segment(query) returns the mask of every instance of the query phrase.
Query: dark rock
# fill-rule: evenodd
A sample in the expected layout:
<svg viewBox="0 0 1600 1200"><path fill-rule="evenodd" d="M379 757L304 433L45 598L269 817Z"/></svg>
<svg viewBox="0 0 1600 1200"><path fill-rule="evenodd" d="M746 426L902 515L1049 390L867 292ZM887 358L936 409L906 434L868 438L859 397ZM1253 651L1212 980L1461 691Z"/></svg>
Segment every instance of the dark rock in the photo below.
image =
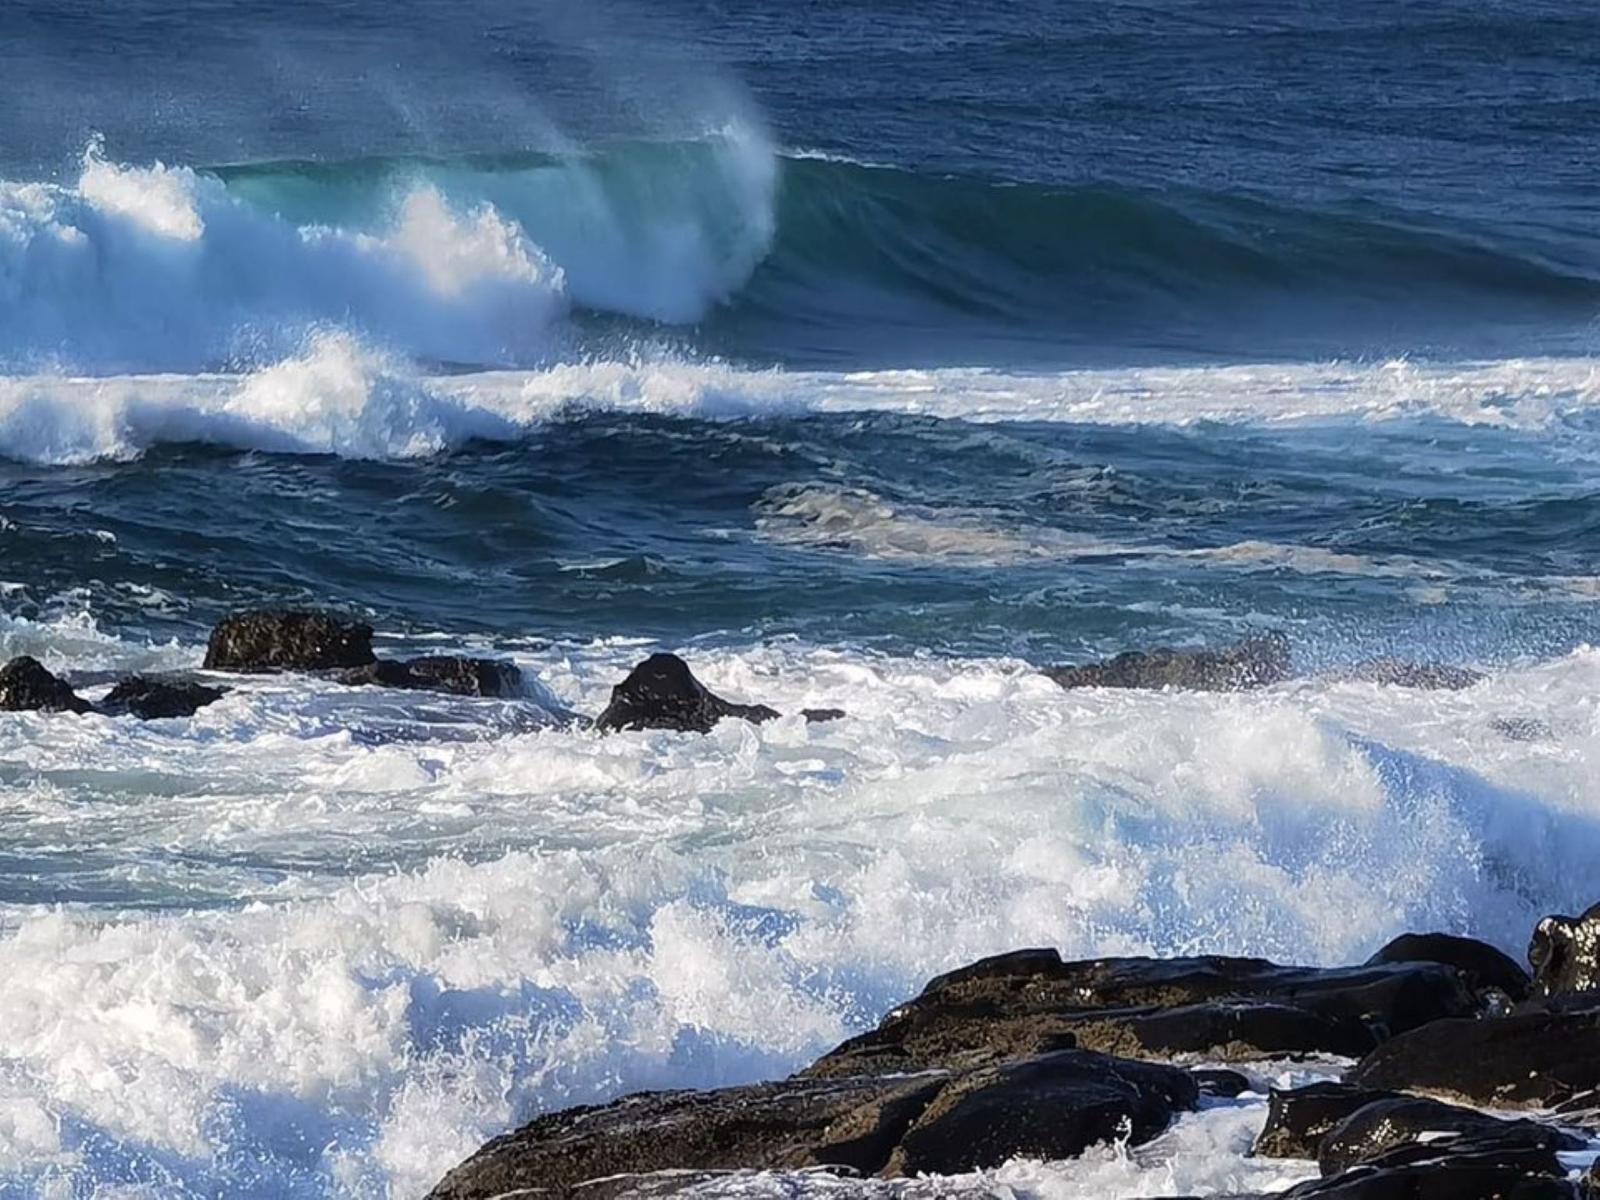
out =
<svg viewBox="0 0 1600 1200"><path fill-rule="evenodd" d="M1279 1200L1582 1200L1587 1194L1572 1182L1548 1175L1531 1174L1520 1165L1497 1163L1492 1156L1444 1156L1435 1161L1386 1168L1380 1163L1365 1165L1337 1176L1303 1184L1280 1194Z"/></svg>
<svg viewBox="0 0 1600 1200"><path fill-rule="evenodd" d="M989 1168L1019 1155L1061 1159L1079 1154L1090 1144L1127 1136L1142 1142L1165 1128L1175 1110L1193 1107L1199 1094L1194 1081L1182 1070L1071 1051L964 1072L937 1072L887 1078L797 1079L718 1091L644 1094L601 1107L580 1108L546 1116L491 1142L443 1179L431 1194L436 1200L483 1200L529 1188L557 1198L595 1195L584 1183L669 1170L698 1173L745 1169L788 1170L827 1166L889 1177L924 1172L954 1173Z"/></svg>
<svg viewBox="0 0 1600 1200"><path fill-rule="evenodd" d="M1522 717L1496 717L1490 721L1489 726L1492 730L1509 740L1523 742L1544 740L1554 737L1554 732L1550 725L1544 721L1536 718Z"/></svg>
<svg viewBox="0 0 1600 1200"><path fill-rule="evenodd" d="M262 672L281 670L330 670L365 666L375 661L371 647L372 629L368 625L346 621L326 613L306 611L264 610L232 615L221 622L212 632L204 665L209 671Z"/></svg>
<svg viewBox="0 0 1600 1200"><path fill-rule="evenodd" d="M1332 677L1337 679L1419 689L1448 690L1462 690L1481 682L1485 677L1482 673L1465 668L1438 663L1416 662L1389 657L1379 657L1360 662L1333 672Z"/></svg>
<svg viewBox="0 0 1600 1200"><path fill-rule="evenodd" d="M1263 1157L1316 1159L1323 1139L1337 1126L1360 1109L1379 1101L1394 1098L1395 1093L1356 1088L1341 1083L1329 1081L1313 1083L1299 1088L1271 1090L1265 1123L1253 1146L1253 1153Z"/></svg>
<svg viewBox="0 0 1600 1200"><path fill-rule="evenodd" d="M1528 952L1534 971L1533 995L1545 997L1600 989L1600 903L1578 917L1558 916L1545 917L1535 929Z"/></svg>
<svg viewBox="0 0 1600 1200"><path fill-rule="evenodd" d="M636 667L613 691L610 702L594 723L602 731L661 729L707 733L724 717L735 717L758 723L777 718L780 714L766 706L733 704L713 694L693 676L685 662L675 655L658 652Z"/></svg>
<svg viewBox="0 0 1600 1200"><path fill-rule="evenodd" d="M1263 1053L1365 1052L1383 1036L1446 1017L1475 1015L1478 1003L1454 968L1428 962L1326 970L1279 966L1263 960L1214 956L1165 960L1126 958L1064 963L1054 950L1028 950L986 959L931 981L922 994L891 1012L875 1030L847 1041L806 1070L816 1077L982 1063L1089 1043L1156 1055L1189 1052L1246 1057L1251 1037L1261 1039ZM1285 1045L1296 1037L1305 1038L1301 1047Z"/></svg>
<svg viewBox="0 0 1600 1200"><path fill-rule="evenodd" d="M523 673L514 664L500 660L451 656L427 656L403 661L383 660L341 672L337 681L350 686L375 686L398 689L431 691L469 697L514 698L523 693Z"/></svg>
<svg viewBox="0 0 1600 1200"><path fill-rule="evenodd" d="M1416 1092L1487 1107L1553 1108L1573 1101L1600 1087L1600 1011L1570 1013L1523 1013L1487 1020L1441 1020L1408 1031L1378 1047L1345 1076L1356 1086Z"/></svg>
<svg viewBox="0 0 1600 1200"><path fill-rule="evenodd" d="M1380 1161L1390 1167L1436 1160L1443 1155L1492 1155L1498 1163L1550 1174L1564 1173L1556 1157L1556 1152L1582 1150L1586 1140L1557 1128L1529 1120L1507 1120L1423 1097L1403 1096L1379 1100L1358 1109L1329 1132L1322 1141L1316 1158L1324 1176L1336 1175L1359 1164Z"/></svg>
<svg viewBox="0 0 1600 1200"><path fill-rule="evenodd" d="M31 711L88 713L92 706L77 696L71 687L48 671L35 659L29 656L19 656L0 667L0 711Z"/></svg>
<svg viewBox="0 0 1600 1200"><path fill-rule="evenodd" d="M146 720L187 717L222 698L226 689L205 686L194 681L135 676L120 681L98 706L100 711L108 715L130 715Z"/></svg>
<svg viewBox="0 0 1600 1200"><path fill-rule="evenodd" d="M1045 668L1043 673L1065 688L1121 688L1238 691L1288 680L1291 674L1291 655L1287 638L1277 632L1247 639L1222 650L1188 650L1163 647L1147 651L1128 651L1106 662Z"/></svg>
<svg viewBox="0 0 1600 1200"><path fill-rule="evenodd" d="M844 710L828 708L822 709L803 709L801 714L807 723L824 723L843 719L848 715Z"/></svg>
<svg viewBox="0 0 1600 1200"><path fill-rule="evenodd" d="M1408 962L1429 962L1446 964L1457 968L1476 993L1496 989L1513 1001L1521 1001L1528 995L1530 980L1528 973L1514 960L1494 947L1474 939L1438 933L1428 934L1404 934L1391 941L1367 960L1368 965Z"/></svg>

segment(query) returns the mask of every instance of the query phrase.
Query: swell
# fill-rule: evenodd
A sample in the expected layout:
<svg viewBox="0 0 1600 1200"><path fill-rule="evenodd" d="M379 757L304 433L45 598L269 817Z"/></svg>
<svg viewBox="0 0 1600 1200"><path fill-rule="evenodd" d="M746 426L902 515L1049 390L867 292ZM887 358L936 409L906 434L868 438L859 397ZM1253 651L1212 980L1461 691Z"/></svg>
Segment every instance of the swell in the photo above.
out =
<svg viewBox="0 0 1600 1200"><path fill-rule="evenodd" d="M273 361L299 348L308 330L335 325L407 357L463 366L531 366L577 357L614 357L644 342L761 363L887 365L1125 358L1131 352L1308 357L1432 349L1499 354L1508 347L1472 341L1475 332L1511 330L1524 353L1529 334L1575 335L1600 307L1600 280L1579 237L1553 248L1490 229L1455 227L1402 214L1330 212L1217 193L984 181L807 156L778 157L758 134L733 129L698 141L620 144L572 153L247 164L204 169L118 166L91 148L76 185L0 182L0 366L15 374L47 366L92 371L189 370Z"/></svg>

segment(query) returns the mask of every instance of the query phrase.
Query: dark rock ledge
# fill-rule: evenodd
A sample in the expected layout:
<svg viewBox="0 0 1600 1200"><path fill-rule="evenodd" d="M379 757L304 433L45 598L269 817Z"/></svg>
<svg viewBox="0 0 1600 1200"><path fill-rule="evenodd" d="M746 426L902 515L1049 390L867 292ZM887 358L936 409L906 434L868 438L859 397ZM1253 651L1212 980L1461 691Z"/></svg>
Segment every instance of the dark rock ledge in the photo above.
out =
<svg viewBox="0 0 1600 1200"><path fill-rule="evenodd" d="M868 1033L852 1039L789 1079L737 1088L647 1094L547 1115L486 1145L437 1184L432 1200L487 1200L491 1197L593 1198L666 1196L737 1171L825 1171L843 1180L955 1174L997 1166L1016 1156L1068 1160L1099 1141L1148 1141L1207 1094L1237 1096L1246 1082L1232 1071L1194 1067L1200 1061L1278 1060L1331 1055L1357 1059L1343 1079L1272 1093L1255 1154L1310 1160L1322 1176L1279 1195L1344 1200L1578 1200L1596 1195L1559 1157L1592 1145L1584 1130L1600 1081L1599 905L1581 918L1550 917L1534 935L1534 976L1492 946L1438 933L1399 937L1358 967L1319 969L1228 957L1063 961L1054 950L1024 950L983 960L937 978ZM1523 1108L1516 1119L1479 1110Z"/></svg>

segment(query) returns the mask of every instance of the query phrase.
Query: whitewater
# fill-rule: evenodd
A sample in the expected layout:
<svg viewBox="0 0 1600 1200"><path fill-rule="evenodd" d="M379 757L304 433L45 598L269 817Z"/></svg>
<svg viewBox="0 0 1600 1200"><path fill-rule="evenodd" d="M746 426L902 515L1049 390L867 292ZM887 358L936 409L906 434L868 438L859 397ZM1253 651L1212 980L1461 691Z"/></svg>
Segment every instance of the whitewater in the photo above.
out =
<svg viewBox="0 0 1600 1200"><path fill-rule="evenodd" d="M922 6L609 5L588 14L487 0L304 7L224 0L211 20L164 0L79 10L21 0L0 22L0 474L0 662L30 654L95 700L128 672L199 674L211 627L256 606L328 607L374 625L381 655L471 653L515 662L524 694L496 700L347 687L313 675L209 676L229 692L187 719L0 712L0 1196L417 1198L485 1141L541 1113L647 1090L781 1078L876 1022L941 971L1022 946L1081 957L1234 953L1323 966L1358 962L1405 930L1478 936L1520 959L1535 921L1600 901L1600 356L1592 15L1524 3L1293 14L1248 2L1101 8ZM1248 1063L1251 1091L1182 1116L1157 1140L952 1179L877 1181L849 1195L1077 1200L1254 1192L1311 1178L1314 1163L1248 1157L1269 1088L1337 1074L1337 1061ZM1268 631L1288 637L1296 678L1242 694L1062 689L1040 670L1154 646L1217 647ZM664 649L729 700L847 713L830 723L724 721L707 735L574 729L644 657ZM1339 672L1378 655L1481 672L1459 692L1353 682ZM825 1175L723 1179L702 1194L828 1198L846 1186Z"/></svg>

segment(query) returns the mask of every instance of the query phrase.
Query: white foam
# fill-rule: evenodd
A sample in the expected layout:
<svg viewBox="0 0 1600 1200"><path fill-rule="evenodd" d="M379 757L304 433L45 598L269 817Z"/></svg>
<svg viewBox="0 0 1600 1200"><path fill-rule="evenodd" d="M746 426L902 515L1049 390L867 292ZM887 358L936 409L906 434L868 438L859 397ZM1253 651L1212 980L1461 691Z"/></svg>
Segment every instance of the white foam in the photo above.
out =
<svg viewBox="0 0 1600 1200"><path fill-rule="evenodd" d="M58 895L126 896L56 909L13 896L0 905L0 1022L8 1031L0 1091L0 1168L109 1188L130 1182L140 1154L158 1154L177 1191L296 1186L323 1193L418 1195L475 1144L533 1111L645 1087L731 1083L784 1072L876 1017L935 973L990 951L1053 944L1068 954L1242 952L1320 963L1358 961L1401 929L1452 928L1519 948L1537 917L1588 904L1600 831L1591 788L1600 756L1600 653L1587 650L1453 694L1301 681L1242 696L1062 691L1018 662L884 657L782 643L690 653L693 666L718 692L783 708L841 705L851 717L828 725L724 723L712 735L595 735L547 728L470 741L425 737L435 703L285 677L234 680L236 691L187 722L0 714L0 767L12 854L34 856ZM1010 1166L992 1177L1036 1196L1171 1194L1300 1170L1238 1157L1259 1108L1201 1113L1170 1135L1197 1153L1095 1154L1078 1164ZM646 646L610 643L523 650L517 661L557 696L590 713ZM100 660L139 661L153 650L65 627ZM1549 739L1517 742L1493 732L1502 715L1544 721ZM414 737L366 737L413 711ZM481 719L508 706L460 701Z"/></svg>
<svg viewBox="0 0 1600 1200"><path fill-rule="evenodd" d="M250 374L75 376L49 373L0 377L0 455L29 461L64 462L134 455L156 443L189 440L268 450L307 450L362 457L396 457L430 453L474 438L515 439L541 423L571 412L612 411L735 420L798 413L898 412L977 421L1041 421L1168 425L1220 422L1248 425L1432 419L1521 430L1554 438L1557 457L1600 459L1593 438L1573 424L1600 405L1600 374L1590 359L1545 359L1473 364L1198 368L1183 370L1074 371L1029 375L969 370L855 373L755 370L662 357L561 364L537 370L431 377L346 331L316 330L278 364ZM497 261L510 245L499 227L462 232L468 244L426 268L447 282L459 278L469 262ZM1309 561L1302 551L1276 564L1297 569ZM1377 570L1411 570L1397 560ZM515 294L521 287L510 276L502 284ZM474 319L477 334L493 324Z"/></svg>

